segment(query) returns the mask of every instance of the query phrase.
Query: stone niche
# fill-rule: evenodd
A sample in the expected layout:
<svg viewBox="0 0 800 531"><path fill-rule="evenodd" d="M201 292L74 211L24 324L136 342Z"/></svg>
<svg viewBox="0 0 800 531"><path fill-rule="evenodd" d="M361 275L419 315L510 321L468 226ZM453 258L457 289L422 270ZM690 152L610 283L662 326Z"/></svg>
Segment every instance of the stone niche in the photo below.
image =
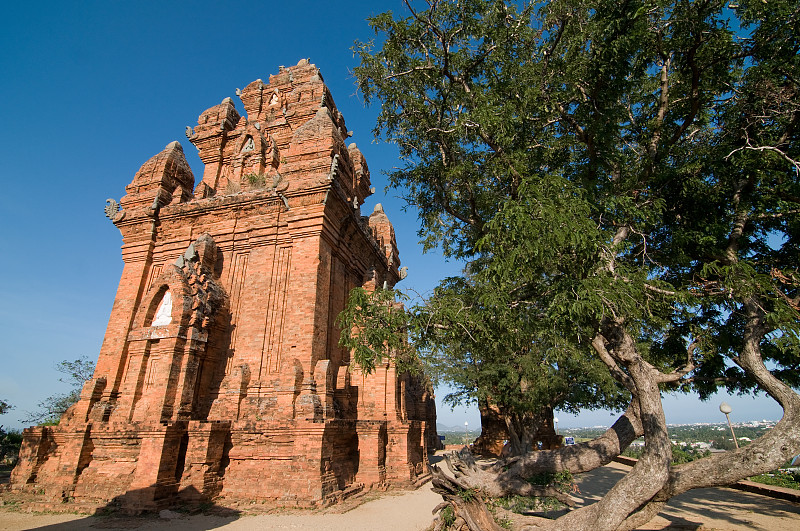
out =
<svg viewBox="0 0 800 531"><path fill-rule="evenodd" d="M353 287L388 288L400 280L399 259L393 227L379 204L370 216L361 216L360 208L371 189L367 163L355 144L346 145L347 128L317 68L304 59L264 81L256 80L239 92L244 113L229 98L201 113L197 126L185 131L204 164L202 180L197 184L179 143L175 141L140 167L118 204L110 199L105 212L122 234L123 271L93 379L85 384L80 399L55 426L27 428L19 461L11 477L12 488L51 500L120 507L128 511L154 510L182 502L258 500L283 505L311 506L325 504L369 486L412 485L428 475L427 453L437 445L435 408L429 383L386 363L367 375L351 364L350 353L338 346L339 330L334 322Z"/></svg>

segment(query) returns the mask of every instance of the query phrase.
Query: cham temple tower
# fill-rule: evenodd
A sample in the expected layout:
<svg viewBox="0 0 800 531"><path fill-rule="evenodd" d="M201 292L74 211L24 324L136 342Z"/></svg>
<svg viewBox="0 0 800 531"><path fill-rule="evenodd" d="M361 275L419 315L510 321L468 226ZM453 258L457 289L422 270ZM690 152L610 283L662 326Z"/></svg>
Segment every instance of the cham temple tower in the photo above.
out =
<svg viewBox="0 0 800 531"><path fill-rule="evenodd" d="M362 373L339 344L336 320L352 288L382 289L402 279L394 229L379 204L367 218L359 210L372 189L366 161L355 144L345 145L349 133L316 66L303 60L264 81L257 80L238 92L246 114L240 115L230 97L200 114L198 125L185 131L205 166L198 185L177 141L140 167L119 203L109 200L105 211L122 234L123 271L93 378L84 385L79 402L67 411L58 425L25 429L19 463L12 473L12 489L39 494L46 500L117 506L130 511L153 510L183 502L259 500L284 505L312 506L330 503L370 485L411 485L428 476L427 453L437 445L435 404L429 382L420 377L402 373L388 360L371 374Z"/></svg>

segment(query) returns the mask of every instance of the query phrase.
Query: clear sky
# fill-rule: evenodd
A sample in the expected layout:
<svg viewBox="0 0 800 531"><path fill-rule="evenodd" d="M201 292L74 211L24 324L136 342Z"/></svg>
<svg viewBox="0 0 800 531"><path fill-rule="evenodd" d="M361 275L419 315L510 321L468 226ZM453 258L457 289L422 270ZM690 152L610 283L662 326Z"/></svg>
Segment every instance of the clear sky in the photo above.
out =
<svg viewBox="0 0 800 531"><path fill-rule="evenodd" d="M423 254L418 242L416 212L405 211L396 191L384 193L386 181L381 172L397 165L397 149L372 138L377 108L366 108L356 91L350 70L356 65L351 49L353 41L373 38L365 19L386 10L403 11L399 1L308 2L110 1L14 2L5 5L0 27L0 96L4 126L0 130L0 351L0 396L17 407L0 420L5 427L21 428L20 418L46 396L67 390L54 368L57 362L85 355L97 358L122 267L120 233L102 213L106 198L120 199L139 167L173 140L181 142L197 181L202 175L202 165L184 134L185 126L195 126L199 113L231 96L241 113L243 108L234 91L307 57L318 66L356 142L367 158L376 192L362 208L367 213L380 201L395 225L402 263L409 267L409 277L398 286L426 293L440 278L458 273L459 267L435 253ZM668 422L722 421L717 399L702 405L693 398L666 401ZM725 398L734 408L732 419L779 419L782 410L769 399ZM444 425L479 426L477 411L439 406L439 420ZM577 418L559 414L561 426L609 424L615 419L607 413L586 413Z"/></svg>

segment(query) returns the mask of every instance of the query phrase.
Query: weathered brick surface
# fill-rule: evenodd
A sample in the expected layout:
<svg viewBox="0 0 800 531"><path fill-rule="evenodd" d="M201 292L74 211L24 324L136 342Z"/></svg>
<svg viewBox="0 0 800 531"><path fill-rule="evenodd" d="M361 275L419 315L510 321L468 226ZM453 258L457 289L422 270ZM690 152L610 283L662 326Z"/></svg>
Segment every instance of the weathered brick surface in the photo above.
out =
<svg viewBox="0 0 800 531"><path fill-rule="evenodd" d="M436 445L435 410L429 386L386 363L369 376L351 368L349 352L339 348L336 320L352 287L391 287L400 279L399 258L393 227L379 205L370 216L360 216L360 207L371 192L368 166L355 144L346 147L347 128L315 66L303 61L268 78L250 83L240 94L245 113L240 115L230 98L200 114L197 126L186 133L205 165L201 182L196 185L180 144L175 141L143 165L126 188L119 209L106 212L122 233L124 268L93 379L85 384L80 401L65 414L58 426L26 429L20 463L11 476L13 488L36 492L52 500L73 499L81 503L116 503L132 511L159 509L179 500L202 501L217 496L240 500L267 500L290 505L325 504L363 486L412 483L427 472L427 451Z"/></svg>

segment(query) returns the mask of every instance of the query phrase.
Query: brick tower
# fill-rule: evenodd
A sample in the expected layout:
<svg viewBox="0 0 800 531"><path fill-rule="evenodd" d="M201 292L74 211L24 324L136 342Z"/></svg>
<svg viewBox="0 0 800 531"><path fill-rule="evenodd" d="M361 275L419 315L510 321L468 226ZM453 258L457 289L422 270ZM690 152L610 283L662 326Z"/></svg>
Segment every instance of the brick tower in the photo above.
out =
<svg viewBox="0 0 800 531"><path fill-rule="evenodd" d="M93 379L85 384L80 399L55 426L25 429L20 461L12 476L12 489L42 493L49 500L72 500L89 504L116 504L133 511L157 509L181 501L202 501L217 497L305 506L328 503L365 485L413 483L427 473L427 449L436 444L434 403L427 383L399 372L388 362L367 376L351 365L349 352L339 347L335 320L352 288L392 286L401 279L394 230L379 204L368 218L360 216L360 207L371 192L368 167L356 144L346 145L347 129L316 67L303 60L264 81L256 80L239 93L245 112L241 117L230 98L200 114L197 127L186 130L205 167L198 186L179 143L173 142L139 169L118 205L110 199L105 212L122 233L124 267Z"/></svg>

